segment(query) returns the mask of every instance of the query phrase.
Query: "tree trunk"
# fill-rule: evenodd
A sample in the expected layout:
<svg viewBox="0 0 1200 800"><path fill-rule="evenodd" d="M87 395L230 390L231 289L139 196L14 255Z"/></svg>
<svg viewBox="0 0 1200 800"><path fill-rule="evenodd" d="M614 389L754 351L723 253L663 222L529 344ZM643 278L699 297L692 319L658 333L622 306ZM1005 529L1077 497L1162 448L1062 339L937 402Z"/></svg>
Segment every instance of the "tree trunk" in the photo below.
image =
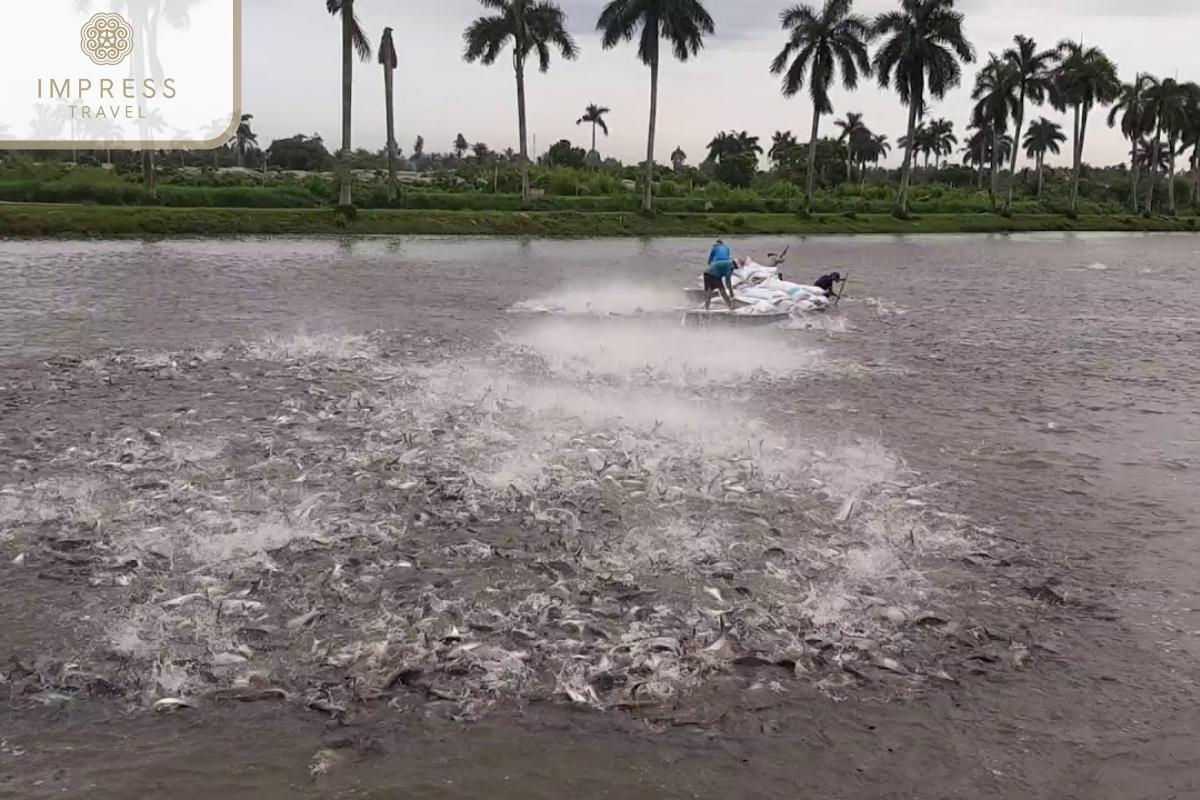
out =
<svg viewBox="0 0 1200 800"><path fill-rule="evenodd" d="M144 185L148 195L151 199L157 199L155 168L154 154L152 149L147 148L142 150L142 165Z"/></svg>
<svg viewBox="0 0 1200 800"><path fill-rule="evenodd" d="M352 123L352 115L353 36L352 38L353 0L344 0L341 11L342 43L342 108L341 176L339 196L339 206L349 206L352 202L352 172L350 166Z"/></svg>
<svg viewBox="0 0 1200 800"><path fill-rule="evenodd" d="M528 207L530 200L529 163L527 140L527 127L524 70L523 58L518 55L514 54L514 62L516 77L518 112L519 142L519 156L521 164L521 187L522 207Z"/></svg>
<svg viewBox="0 0 1200 800"><path fill-rule="evenodd" d="M902 169L899 204L901 213L907 213L907 203L912 163L912 156L918 108L920 107L922 100L920 93L910 91L910 99L905 152L902 164Z"/></svg>
<svg viewBox="0 0 1200 800"><path fill-rule="evenodd" d="M993 209L994 209L997 201L998 164L1001 157L996 122L993 117L990 127L991 150L990 169L990 179L989 192Z"/></svg>
<svg viewBox="0 0 1200 800"><path fill-rule="evenodd" d="M1040 199L1043 187L1043 177L1044 153L1039 153L1037 157L1037 197Z"/></svg>
<svg viewBox="0 0 1200 800"><path fill-rule="evenodd" d="M1079 197L1078 193L1081 174L1082 156L1087 124L1088 110L1086 106L1080 106L1076 111L1078 121L1077 128L1077 139L1075 145L1075 151L1070 210L1077 211Z"/></svg>
<svg viewBox="0 0 1200 800"><path fill-rule="evenodd" d="M1023 125L1023 118L1025 98L1024 88L1019 95L1019 101L1015 118L1015 131L1010 161L1010 172L1005 207L1011 210L1015 190L1016 164L1019 152L1020 139Z"/></svg>
<svg viewBox="0 0 1200 800"><path fill-rule="evenodd" d="M1168 141L1169 151L1167 192L1168 200L1168 213L1173 214L1176 212L1174 184L1176 151L1177 150L1174 131L1168 131Z"/></svg>
<svg viewBox="0 0 1200 800"><path fill-rule="evenodd" d="M853 152L851 146L851 140L850 136L847 136L846 147L847 145L847 157L846 161L847 167L846 184L852 184L853 178L852 170L853 166Z"/></svg>
<svg viewBox="0 0 1200 800"><path fill-rule="evenodd" d="M811 214L814 188L816 157L816 150L820 117L820 113L814 103L813 116L809 146L806 182L806 192L805 211Z"/></svg>
<svg viewBox="0 0 1200 800"><path fill-rule="evenodd" d="M647 148L646 165L646 182L643 203L643 211L649 213L652 209L652 196L655 136L656 128L659 60L657 51L658 47L656 39L655 44L655 51L651 57L650 70L650 103Z"/></svg>
<svg viewBox="0 0 1200 800"><path fill-rule="evenodd" d="M1194 207L1200 206L1200 139L1193 147L1192 165L1193 177L1192 203Z"/></svg>
<svg viewBox="0 0 1200 800"><path fill-rule="evenodd" d="M1135 134L1131 139L1132 148L1131 153L1131 203L1132 209L1135 213L1138 208L1139 180L1138 149L1138 138Z"/></svg>
<svg viewBox="0 0 1200 800"><path fill-rule="evenodd" d="M592 121L592 127L591 148L592 152L596 152L596 122Z"/></svg>
<svg viewBox="0 0 1200 800"><path fill-rule="evenodd" d="M1147 199L1145 209L1147 214L1152 213L1154 188L1155 188L1161 149L1161 126L1156 124L1155 136L1151 156L1151 161L1149 171L1150 178L1147 193Z"/></svg>
<svg viewBox="0 0 1200 800"><path fill-rule="evenodd" d="M388 197L390 201L395 201L397 194L397 166L394 115L394 70L386 57L384 67L387 146L388 169Z"/></svg>

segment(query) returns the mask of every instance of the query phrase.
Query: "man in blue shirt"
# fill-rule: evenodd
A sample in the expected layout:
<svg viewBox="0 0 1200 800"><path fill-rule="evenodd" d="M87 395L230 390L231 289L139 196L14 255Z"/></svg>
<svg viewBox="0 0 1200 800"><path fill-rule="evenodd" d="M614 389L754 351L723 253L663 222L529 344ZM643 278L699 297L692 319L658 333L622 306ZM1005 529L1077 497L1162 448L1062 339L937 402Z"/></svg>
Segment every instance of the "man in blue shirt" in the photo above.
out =
<svg viewBox="0 0 1200 800"><path fill-rule="evenodd" d="M725 245L721 239L717 239L709 254L708 263L711 264L716 261L731 260L732 258L729 247Z"/></svg>
<svg viewBox="0 0 1200 800"><path fill-rule="evenodd" d="M733 291L731 280L735 267L734 261L729 258L729 250L718 240L713 252L719 247L724 249L725 259L713 260L710 254L710 261L703 275L703 281L705 293L705 310L709 310L712 296L714 291L719 291L729 308L733 309L732 297Z"/></svg>

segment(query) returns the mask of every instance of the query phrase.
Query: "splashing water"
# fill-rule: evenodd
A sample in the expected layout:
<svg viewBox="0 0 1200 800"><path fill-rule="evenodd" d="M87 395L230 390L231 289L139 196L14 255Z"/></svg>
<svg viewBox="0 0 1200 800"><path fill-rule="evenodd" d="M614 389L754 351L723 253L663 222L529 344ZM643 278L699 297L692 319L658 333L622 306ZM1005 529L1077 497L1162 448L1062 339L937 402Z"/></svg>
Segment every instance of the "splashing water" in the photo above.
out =
<svg viewBox="0 0 1200 800"><path fill-rule="evenodd" d="M646 283L626 282L608 282L592 284L573 283L536 298L516 303L509 311L516 312L535 312L574 315L625 315L638 313L669 312L678 309L682 304L679 290Z"/></svg>

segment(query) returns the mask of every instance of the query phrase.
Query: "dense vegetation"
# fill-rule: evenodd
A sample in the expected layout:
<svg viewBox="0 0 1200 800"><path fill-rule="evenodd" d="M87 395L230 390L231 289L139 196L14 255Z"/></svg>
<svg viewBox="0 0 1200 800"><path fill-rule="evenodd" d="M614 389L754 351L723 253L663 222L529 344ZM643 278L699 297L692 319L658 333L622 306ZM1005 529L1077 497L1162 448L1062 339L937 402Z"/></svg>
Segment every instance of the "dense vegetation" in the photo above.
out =
<svg viewBox="0 0 1200 800"><path fill-rule="evenodd" d="M140 181L140 160L135 155L108 168L85 164L53 163L35 164L19 158L0 165L0 201L116 205L161 205L177 207L312 208L333 206L338 200L339 179L331 172L296 173L274 170L259 172L176 166L169 158L158 159L157 197L149 198ZM471 155L459 165L425 173L420 182L402 183L395 198L390 197L386 169L365 157L355 166L353 192L358 208L396 208L448 210L633 211L640 208L639 167L561 167L541 165L531 169L532 197L522 203L520 171L509 161L479 161ZM751 175L747 186L736 186L719 179L711 167L656 167L655 208L665 213L804 213L805 199L803 167L782 167ZM864 181L845 182L844 148L833 142L817 149L817 179L810 213L864 214L893 212L898 202L898 170L868 169ZM995 209L977 170L956 166L916 168L908 206L912 213L981 213ZM1029 170L1017 173L1012 213L1070 213L1071 170L1046 170L1039 197L1037 175ZM1078 214L1127 213L1133 185L1129 171L1120 167L1098 170L1083 168ZM1193 187L1182 178L1176 179L1176 196L1186 198ZM1154 199L1158 210L1164 209L1167 195L1161 184Z"/></svg>
<svg viewBox="0 0 1200 800"><path fill-rule="evenodd" d="M623 211L654 206L663 212L942 213L1115 213L1124 209L1175 214L1180 204L1200 206L1200 85L1138 73L1129 83L1120 82L1116 66L1100 48L1065 40L1046 50L1020 34L1003 53L991 53L974 77L972 113L963 136L961 164L950 163L961 142L952 121L931 115L931 105L961 84L963 67L977 60L955 0L900 0L896 9L869 19L853 12L853 0L826 0L823 6L795 5L779 15L786 41L770 67L786 96L807 94L815 112L807 142L787 131L774 131L767 147L749 131L716 132L696 165L678 146L661 166L654 159L657 83L663 49L681 62L699 55L716 26L701 0L611 0L600 12L596 28L605 49L637 40L637 57L651 70L650 127L646 160L629 167L596 152L597 130L607 136L606 108L590 103L578 121L590 135L590 150L559 140L531 166L526 143L524 74L528 66L547 71L554 53L574 60L580 49L567 30L565 13L551 0L480 0L491 13L472 22L464 32L464 57L468 62L513 64L518 84L519 150L497 151L460 133L445 153L429 152L419 135L407 157L394 139L392 88L396 59L389 27L381 38L378 59L386 74L389 141L379 152L351 148L352 57L372 61L372 44L355 17L355 0L326 0L343 36L342 145L335 158L319 136L295 135L260 148L248 113L230 144L211 152L156 152L137 156L101 151L108 166L79 153L48 154L78 164L72 169L30 164L11 153L0 173L0 200L235 207L312 207L334 204L370 208ZM822 117L835 114L829 91L834 81L851 90L870 79L891 90L909 110L907 130L894 143L905 154L899 170L878 166L893 148L888 136L871 131L860 113L848 112L833 121L836 136L821 136ZM1096 169L1083 160L1087 132L1099 118L1122 133L1131 145L1129 164ZM1071 131L1043 116L1031 119L1035 108L1047 105L1070 116ZM1071 168L1061 171L1044 166L1047 159L1071 142ZM1022 152L1033 167L1016 169Z"/></svg>

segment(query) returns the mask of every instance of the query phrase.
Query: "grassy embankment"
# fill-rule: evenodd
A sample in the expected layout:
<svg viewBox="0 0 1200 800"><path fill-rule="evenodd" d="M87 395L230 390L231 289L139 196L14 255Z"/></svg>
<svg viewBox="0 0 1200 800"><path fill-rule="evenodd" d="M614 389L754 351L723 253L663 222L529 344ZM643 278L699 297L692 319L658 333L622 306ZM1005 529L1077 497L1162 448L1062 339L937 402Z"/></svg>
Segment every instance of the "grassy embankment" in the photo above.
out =
<svg viewBox="0 0 1200 800"><path fill-rule="evenodd" d="M813 215L797 213L803 202L793 185L781 181L761 190L732 188L714 184L679 195L681 187L663 181L665 195L656 199L657 216L643 217L637 210L641 199L610 175L553 169L538 177L546 194L533 197L529 209L522 210L519 194L485 191L444 175L439 184L406 188L397 200L389 200L381 179L355 180L356 217L350 222L333 211L337 188L327 179L313 175L301 179L272 174L261 179L252 176L163 174L156 199L151 200L135 176L102 169L20 164L0 167L0 237L87 237L388 234L399 235L501 235L558 237L978 233L1041 231L1197 231L1196 217L1135 215L1109 202L1082 201L1077 216L1067 215L1060 198L1019 198L1009 216L994 213L987 193L937 184L914 186L908 219L896 219L890 213L898 201L893 187L844 185L816 193Z"/></svg>
<svg viewBox="0 0 1200 800"><path fill-rule="evenodd" d="M649 219L636 213L598 212L568 212L456 211L392 209L362 210L348 223L329 209L201 208L0 204L0 237L89 237L382 234L399 235L496 235L594 238L628 236L660 236L980 233L1051 231L1197 231L1196 217L1151 217L1083 214L1074 219L1054 214L923 214L903 221L886 214L816 214L807 218L794 214L750 213L746 214L666 213Z"/></svg>

